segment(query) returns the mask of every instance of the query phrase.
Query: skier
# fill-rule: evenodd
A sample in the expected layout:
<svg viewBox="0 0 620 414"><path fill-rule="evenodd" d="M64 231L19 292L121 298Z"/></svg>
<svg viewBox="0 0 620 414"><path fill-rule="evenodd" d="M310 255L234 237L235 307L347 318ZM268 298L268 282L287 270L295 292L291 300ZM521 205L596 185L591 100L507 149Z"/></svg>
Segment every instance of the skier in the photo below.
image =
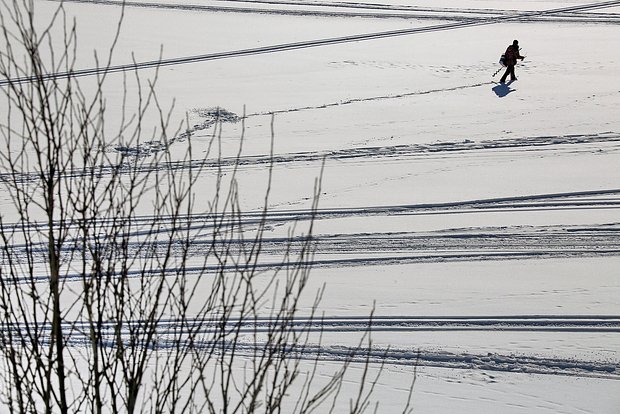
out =
<svg viewBox="0 0 620 414"><path fill-rule="evenodd" d="M520 55L519 51L518 40L514 40L512 44L507 49L505 53L505 64L507 68L505 72L500 81L501 83L505 83L507 77L510 73L511 79L509 80L513 81L517 80L514 70L516 64L518 59L524 60L524 57Z"/></svg>

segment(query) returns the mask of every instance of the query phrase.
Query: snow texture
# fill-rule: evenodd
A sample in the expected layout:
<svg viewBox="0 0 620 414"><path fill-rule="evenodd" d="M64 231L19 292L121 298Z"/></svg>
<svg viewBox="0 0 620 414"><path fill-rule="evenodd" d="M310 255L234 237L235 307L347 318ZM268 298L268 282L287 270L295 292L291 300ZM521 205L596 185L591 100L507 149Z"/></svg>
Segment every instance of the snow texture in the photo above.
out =
<svg viewBox="0 0 620 414"><path fill-rule="evenodd" d="M267 170L273 161L274 180L261 268L274 268L284 250L287 228L311 219L309 199L316 178L325 164L320 205L315 217L317 247L310 289L326 288L322 308L326 315L311 328L324 331L323 344L289 351L324 360L325 373L350 354L374 306L372 364L387 364L376 391L384 412L397 412L416 367L418 378L414 392L414 413L617 413L620 408L620 117L619 76L620 2L471 0L342 2L338 1L130 0L114 64L121 66L131 61L150 62L162 55L168 63L157 76L161 103L175 104L170 118L182 128L166 142L144 142L136 147L115 146L108 149L130 160L166 149L182 151L190 133L199 152L206 146L218 120L223 122L221 159L174 160L147 168L201 169L206 190L215 172L238 167L244 212L241 219L250 229L259 217ZM90 48L105 48L121 2L114 0L73 0L65 6L78 20L81 67L92 68ZM516 37L526 58L516 66L518 81L498 86L497 58ZM197 239L187 254L198 262L209 242ZM122 95L121 75L110 75L112 100ZM175 320L161 321L160 340L165 344L167 330L174 330ZM244 151L238 161L235 156L243 120L245 131ZM253 332L270 326L267 317L243 328ZM2 197L6 228L11 226L11 204ZM275 116L275 143L271 157L271 116ZM41 14L52 9L56 3L39 2ZM262 343L248 343L239 351L250 353ZM205 217L197 213L191 219L204 229ZM160 232L166 233L172 223L161 217ZM79 347L80 334L76 326L70 340ZM113 172L103 164L100 175ZM145 214L142 219L147 226L153 218ZM144 76L153 73L145 62ZM310 322L300 317L300 328ZM76 168L75 176L89 172Z"/></svg>

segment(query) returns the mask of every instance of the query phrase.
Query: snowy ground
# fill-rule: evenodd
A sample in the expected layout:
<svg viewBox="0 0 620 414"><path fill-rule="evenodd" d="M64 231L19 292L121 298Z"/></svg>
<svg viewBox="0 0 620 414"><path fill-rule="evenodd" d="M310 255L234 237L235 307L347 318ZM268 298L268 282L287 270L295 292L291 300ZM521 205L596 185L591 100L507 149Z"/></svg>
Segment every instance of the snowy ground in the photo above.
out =
<svg viewBox="0 0 620 414"><path fill-rule="evenodd" d="M216 106L238 115L247 114L240 178L244 206L249 213L261 206L268 161L271 114L275 113L275 163L270 238L265 245L265 265L284 251L278 238L289 224L306 218L313 186L326 160L315 233L320 240L310 290L326 285L323 303L326 349L338 360L344 347L354 345L371 309L375 307L377 360L386 358L387 366L376 391L384 412L397 412L417 363L419 367L414 396L414 412L509 413L617 413L620 408L620 157L619 76L620 2L609 2L613 7L537 15L530 12L582 5L577 1L521 1L473 0L341 2L329 0L306 1L140 0L127 7L124 30L115 57L116 64L153 59L180 57L463 22L498 22L384 38L171 66L161 69L158 84L162 102L175 102L173 117L180 124L187 114L196 126L205 121L205 111ZM117 0L71 1L66 7L77 16L84 68L92 66L90 50L105 47L119 10ZM516 67L518 81L504 86L493 83L499 55L517 37L527 59ZM241 131L240 122L224 125L223 143L233 156ZM196 127L195 143L206 143L213 129ZM42 15L57 3L38 1ZM526 18L501 22L503 17L526 12ZM109 92L112 100L120 95L120 83ZM198 242L191 254L202 254Z"/></svg>

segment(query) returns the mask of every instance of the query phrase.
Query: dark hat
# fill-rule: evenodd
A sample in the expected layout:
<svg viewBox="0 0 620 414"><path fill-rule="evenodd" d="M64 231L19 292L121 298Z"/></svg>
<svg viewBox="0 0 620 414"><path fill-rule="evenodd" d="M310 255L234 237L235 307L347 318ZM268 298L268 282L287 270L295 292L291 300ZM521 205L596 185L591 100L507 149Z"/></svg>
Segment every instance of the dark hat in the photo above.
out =
<svg viewBox="0 0 620 414"><path fill-rule="evenodd" d="M513 43L513 45L518 45L518 40L514 40Z"/></svg>

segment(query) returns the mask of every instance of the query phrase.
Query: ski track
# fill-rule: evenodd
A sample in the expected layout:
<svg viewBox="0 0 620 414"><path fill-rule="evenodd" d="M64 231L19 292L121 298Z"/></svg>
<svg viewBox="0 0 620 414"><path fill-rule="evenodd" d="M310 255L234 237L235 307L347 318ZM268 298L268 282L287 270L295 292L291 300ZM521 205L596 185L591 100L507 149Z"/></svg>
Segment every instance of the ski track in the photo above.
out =
<svg viewBox="0 0 620 414"><path fill-rule="evenodd" d="M319 208L315 210L302 210L272 209L264 213L260 211L250 211L241 213L235 220L246 227L256 226L263 221L268 226L292 224L313 219L318 220L328 220L342 218L383 216L434 215L498 212L561 210L620 209L620 188L576 192L541 194L435 203L430 203L403 205L338 208ZM196 213L191 215L163 216L139 215L131 217L128 235L135 236L170 232L173 222L198 231L211 229L214 223L227 218L228 214L216 213ZM42 232L47 229L47 224L43 222L24 226L19 223L2 223L5 233ZM102 228L117 225L128 225L115 219L93 218L91 225ZM71 223L64 223L68 228L79 229L83 224L82 220ZM605 226L589 228L590 231L615 231L612 227ZM573 226L571 232L588 231L586 227Z"/></svg>
<svg viewBox="0 0 620 414"><path fill-rule="evenodd" d="M296 268L328 269L335 268L402 265L424 263L473 262L509 260L589 258L594 257L616 257L620 255L620 249L607 249L595 251L586 250L560 251L549 251L544 249L537 251L507 252L436 252L424 253L416 252L411 254L353 257L331 258L332 259L315 258L309 261L302 261L294 263L285 262L279 257L274 261L264 261L252 266L257 275L270 271L284 271ZM155 267L142 269L125 270L115 269L105 269L105 277L143 278L156 277L210 277L222 272L232 272L239 271L239 266L231 263L225 264L207 264L195 265L187 264L177 267L172 263L164 269ZM43 269L36 276L12 277L9 283L14 284L39 283L49 283L49 278ZM93 277L88 273L66 273L61 275L62 282L83 282ZM138 264L145 264L137 259Z"/></svg>
<svg viewBox="0 0 620 414"><path fill-rule="evenodd" d="M294 223L310 219L323 220L340 218L432 214L436 215L487 212L511 212L525 210L541 210L602 209L620 209L620 188L572 192L540 194L432 203L336 208L319 208L315 210L271 209L266 212L260 211L252 211L242 212L235 220L246 226L257 224L264 220L267 225ZM137 215L131 217L131 225L134 229L132 235L170 231L169 225L173 223L189 223L190 227L198 229L209 229L214 222L227 218L229 214L213 213L197 213L190 215L165 216ZM48 228L45 222L31 224L25 227L18 223L2 223L6 232L43 231ZM126 224L114 219L93 218L92 223L100 227ZM76 228L83 225L82 221L64 224Z"/></svg>
<svg viewBox="0 0 620 414"><path fill-rule="evenodd" d="M581 12L620 6L620 1L607 1L603 2L543 10L522 12L474 20L458 21L433 25L429 26L343 36L339 37L318 39L253 48L216 53L155 60L93 68L79 69L62 72L47 73L36 77L29 76L13 78L0 79L0 87L13 84L30 83L36 81L68 78L73 79L80 77L114 73L166 67L168 66L188 64L241 57L328 46L332 45L419 34L496 24L507 22L526 21L543 17L554 16L563 13ZM108 0L88 0L87 3L93 4L132 5L140 6L146 3L126 2L116 2ZM73 0L77 2L85 2L85 0Z"/></svg>
<svg viewBox="0 0 620 414"><path fill-rule="evenodd" d="M469 139L418 144L408 144L388 146L362 147L268 155L242 156L238 158L203 159L178 162L151 164L142 164L135 167L127 167L134 171L147 173L162 169L177 170L199 169L206 172L215 171L220 168L262 168L268 165L305 165L325 162L356 162L365 163L370 161L386 163L397 162L418 157L447 157L472 153L489 154L499 151L526 152L536 151L571 152L577 151L596 152L617 151L620 147L620 134L612 133L557 136L541 136L475 141ZM117 169L103 168L99 174L110 174L114 172L123 173L123 168ZM71 176L81 176L89 172L82 170L76 170L67 174ZM28 180L36 179L34 174L26 174L23 179ZM295 108L281 112L294 112L308 108ZM0 180L6 178L0 174Z"/></svg>
<svg viewBox="0 0 620 414"><path fill-rule="evenodd" d="M620 223L593 226L526 226L469 228L424 232L393 232L314 235L311 240L317 247L311 261L301 263L316 268L332 268L457 261L513 260L620 256ZM209 275L221 269L220 265L205 263L197 265L215 249L224 248L223 242L213 241L208 231L203 238L196 236L189 246L170 244L167 235L152 242L145 248L143 241L137 240L128 244L128 252L139 264L166 255L169 249L187 258L188 262L183 268L176 268L173 260L166 269L134 270L126 271L125 276L159 275L163 273L172 276L179 273L198 276ZM266 236L261 245L262 261L256 265L257 271L279 269L288 265L281 260L287 253L298 254L309 239L305 237L289 238L271 238ZM12 250L12 260L16 263L21 259L24 263L28 252L46 259L46 245L42 242L33 246L13 245ZM240 240L224 242L232 255L240 254L252 250L252 243ZM64 251L67 255L81 251L82 247L78 242L72 246L68 240ZM64 275L64 280L82 280L82 274L71 274ZM40 283L47 283L47 277L42 276L34 279ZM234 270L234 265L223 268ZM25 278L20 282L25 283L30 278Z"/></svg>
<svg viewBox="0 0 620 414"><path fill-rule="evenodd" d="M300 16L351 18L410 19L421 20L440 20L466 22L484 21L509 15L527 14L522 18L514 20L518 22L543 22L620 24L620 13L602 13L584 12L577 8L573 11L560 12L553 15L536 15L537 11L530 10L453 8L439 7L433 8L410 5L391 5L351 2L291 1L268 1L213 0L208 4L191 4L133 1L125 1L126 6L144 8L167 9L195 12L217 12L285 15ZM70 2L114 6L119 6L122 2L113 0L70 0Z"/></svg>
<svg viewBox="0 0 620 414"><path fill-rule="evenodd" d="M562 332L599 332L620 333L620 315L496 315L489 316L375 316L371 319L367 316L351 316L345 317L331 316L310 318L298 317L286 322L297 331L305 330L321 332L365 332L370 329L374 332L459 331L457 330L476 331ZM241 321L232 319L225 322L225 330L246 333L266 333L278 328L282 322L268 317L260 317ZM191 320L183 322L187 328L196 329L196 332L208 333L221 332L221 320L212 321ZM179 332L179 320L163 320L158 323L158 334L163 336ZM87 330L89 323L83 321L72 324L73 328ZM113 323L104 324L106 329L111 331L117 326ZM136 325L141 321L134 321Z"/></svg>
<svg viewBox="0 0 620 414"><path fill-rule="evenodd" d="M600 134L556 136L540 136L505 139L474 141L469 139L419 144L350 148L333 150L270 155L246 156L239 158L227 158L215 161L209 160L194 160L187 163L171 164L167 166L174 169L230 167L236 166L251 167L268 165L317 163L325 161L357 161L361 162L376 161L386 162L395 161L400 161L420 156L447 157L453 154L482 153L501 151L523 152L530 151L553 151L558 152L562 149L573 151L580 147L589 147L583 150L590 152L598 152L608 150L617 150L620 146L620 134L609 133ZM606 145L602 149L599 145Z"/></svg>
<svg viewBox="0 0 620 414"><path fill-rule="evenodd" d="M417 157L448 157L457 154L480 153L484 154L499 151L525 152L530 151L573 151L581 149L588 152L596 152L617 151L620 147L620 134L608 132L604 133L558 136L539 136L477 141L466 139L458 141L446 141L416 144L408 144L388 146L362 147L280 154L271 154L222 158L218 159L198 159L187 161L160 163L146 163L137 165L125 164L115 167L103 167L96 174L122 174L128 171L146 173L164 169L173 170L199 169L206 171L215 171L219 168L230 168L237 167L250 168L257 167L261 168L267 165L304 165L320 163L324 161L349 162L396 162ZM145 144L138 149L122 149L127 155L138 154L146 156L160 149L156 146ZM366 100L366 98L333 104L326 104L316 107L307 107L275 111L280 113L293 112L336 105L341 105ZM89 170L76 169L66 174L71 177L77 177L89 174ZM24 181L36 181L36 174L30 173L23 176ZM7 174L0 174L0 180L11 179ZM169 144L186 139L186 135L181 138L172 140ZM203 129L202 126L187 133L194 133ZM384 98L376 97L369 100ZM267 114L252 114L258 116Z"/></svg>
<svg viewBox="0 0 620 414"><path fill-rule="evenodd" d="M507 355L491 352L483 354L446 352L441 350L423 350L376 347L372 348L356 348L340 345L320 345L308 344L302 347L289 346L287 352L293 358L327 361L337 361L350 360L355 363L371 363L519 373L602 378L620 381L620 366L617 361L587 360L542 357L513 354ZM418 317L398 316L373 318L371 331L376 332L395 332L473 330L480 331L567 332L580 333L597 332L620 333L620 316L614 315L511 315L505 316L471 316L449 317L440 316ZM217 326L221 321L188 320L181 325L176 320L163 320L157 324L155 346L165 352L168 347L175 348L179 338L191 338L194 346L211 349L220 353L226 353L229 347L220 340L213 342L213 338L224 334L231 335L238 330L243 340L235 345L235 352L243 358L263 353L264 345L260 340L261 335L278 328L282 321L268 318L243 321L229 320L226 326ZM335 332L344 334L352 332L368 332L370 321L367 316L350 317L298 318L290 321L292 328L301 332ZM114 347L119 339L128 342L133 334L144 322L139 320L128 320L120 326L114 322L100 324L102 345ZM69 332L68 343L74 347L88 346L89 326L87 321L65 322L64 331ZM40 324L41 332L51 332L51 325ZM15 341L22 333L18 333L19 327L13 327ZM49 337L44 335L42 343L49 342Z"/></svg>
<svg viewBox="0 0 620 414"><path fill-rule="evenodd" d="M614 361L588 361L573 359L551 358L517 355L504 355L497 353L476 354L468 353L455 353L442 351L426 350L413 351L408 349L399 349L391 348L385 349L359 350L338 346L312 347L308 346L299 352L300 358L313 360L317 358L321 360L340 361L351 358L353 362L363 363L367 361L378 364L397 365L492 371L531 374L586 377L620 380L620 372L618 363ZM249 355L254 350L250 346Z"/></svg>
<svg viewBox="0 0 620 414"><path fill-rule="evenodd" d="M494 154L500 151L513 153L539 151L551 151L556 153L581 151L597 153L620 150L620 134L609 132L592 134L576 134L560 136L538 136L476 141L469 139L454 141L445 141L417 144L408 144L388 146L360 147L331 150L247 156L213 159L197 159L186 161L158 163L135 163L126 161L144 157L163 149L162 143L143 143L140 147L132 148L117 146L115 149L124 155L125 159L115 166L104 166L97 169L74 169L65 173L67 178L74 178L92 175L98 176L141 172L145 174L160 170L198 170L209 174L222 168L260 168L270 165L306 165L327 162L397 162L418 157L442 157L461 156L465 154ZM25 183L38 181L40 176L32 171L14 176L9 173L0 173L0 181ZM214 121L208 120L193 127L193 129L169 141L168 146L212 125ZM284 112L302 111L303 108L285 110ZM236 119L227 122L236 122Z"/></svg>
<svg viewBox="0 0 620 414"><path fill-rule="evenodd" d="M430 232L393 232L314 235L311 240L317 243L317 258L332 256L351 257L355 259L399 254L409 254L413 258L429 259L433 257L439 260L451 257L459 257L466 258L472 256L518 255L522 258L530 257L539 257L596 256L600 254L620 254L620 224L594 226L567 226L489 227L445 230ZM264 255L278 257L284 255L289 248L292 252L299 252L308 238L298 237L291 240L287 238L272 238L265 236L260 249ZM185 253L190 257L202 257L216 245L222 245L223 242L214 242L207 233L203 238L195 237ZM155 254L152 247L147 253L139 240L128 245L129 253L136 257ZM225 242L232 252L250 250L251 241L233 240ZM31 253L38 253L44 257L46 253L46 244L29 245ZM169 241L165 239L155 244L163 255L169 247ZM14 245L13 252L21 250L25 258L26 252L24 245ZM79 245L72 248L67 248L65 253L81 250Z"/></svg>

